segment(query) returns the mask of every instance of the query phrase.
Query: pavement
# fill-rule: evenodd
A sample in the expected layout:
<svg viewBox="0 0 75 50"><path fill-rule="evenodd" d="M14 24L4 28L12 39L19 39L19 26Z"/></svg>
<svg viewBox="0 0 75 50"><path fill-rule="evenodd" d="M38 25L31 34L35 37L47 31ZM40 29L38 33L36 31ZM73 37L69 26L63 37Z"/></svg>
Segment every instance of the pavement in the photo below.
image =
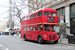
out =
<svg viewBox="0 0 75 50"><path fill-rule="evenodd" d="M73 46L75 46L75 44L68 43L68 39L66 38L61 38L61 42L60 39L59 39L58 43L61 44Z"/></svg>

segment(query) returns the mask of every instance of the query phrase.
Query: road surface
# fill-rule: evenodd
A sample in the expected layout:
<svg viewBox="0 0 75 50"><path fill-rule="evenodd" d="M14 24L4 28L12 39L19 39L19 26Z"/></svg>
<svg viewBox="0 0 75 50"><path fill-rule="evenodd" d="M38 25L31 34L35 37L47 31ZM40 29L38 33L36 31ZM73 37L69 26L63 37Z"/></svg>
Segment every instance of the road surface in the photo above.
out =
<svg viewBox="0 0 75 50"><path fill-rule="evenodd" d="M0 50L75 50L75 46L70 46L57 43L59 44L55 44L47 43L43 44L38 44L37 42L31 41L25 41L19 37L17 36L2 36L1 34L0 39Z"/></svg>

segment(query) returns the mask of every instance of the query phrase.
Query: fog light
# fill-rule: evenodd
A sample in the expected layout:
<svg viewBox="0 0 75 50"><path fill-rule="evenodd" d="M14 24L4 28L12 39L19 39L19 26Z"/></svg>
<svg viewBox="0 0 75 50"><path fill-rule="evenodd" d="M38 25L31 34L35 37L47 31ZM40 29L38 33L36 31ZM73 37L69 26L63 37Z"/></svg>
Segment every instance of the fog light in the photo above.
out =
<svg viewBox="0 0 75 50"><path fill-rule="evenodd" d="M44 37L46 38L46 34Z"/></svg>
<svg viewBox="0 0 75 50"><path fill-rule="evenodd" d="M58 35L57 37L59 37Z"/></svg>

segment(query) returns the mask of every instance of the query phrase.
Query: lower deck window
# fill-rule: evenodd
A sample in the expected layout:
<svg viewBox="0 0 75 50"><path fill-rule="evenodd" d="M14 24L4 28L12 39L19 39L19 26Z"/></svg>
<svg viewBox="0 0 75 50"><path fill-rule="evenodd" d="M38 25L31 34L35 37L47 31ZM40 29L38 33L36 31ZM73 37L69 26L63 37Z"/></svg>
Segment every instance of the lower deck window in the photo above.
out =
<svg viewBox="0 0 75 50"><path fill-rule="evenodd" d="M37 29L37 27L33 27L33 31L36 31Z"/></svg>
<svg viewBox="0 0 75 50"><path fill-rule="evenodd" d="M24 27L24 31L26 31L26 27Z"/></svg>
<svg viewBox="0 0 75 50"><path fill-rule="evenodd" d="M29 27L27 27L27 31L29 31Z"/></svg>
<svg viewBox="0 0 75 50"><path fill-rule="evenodd" d="M33 27L30 27L30 31L33 31Z"/></svg>

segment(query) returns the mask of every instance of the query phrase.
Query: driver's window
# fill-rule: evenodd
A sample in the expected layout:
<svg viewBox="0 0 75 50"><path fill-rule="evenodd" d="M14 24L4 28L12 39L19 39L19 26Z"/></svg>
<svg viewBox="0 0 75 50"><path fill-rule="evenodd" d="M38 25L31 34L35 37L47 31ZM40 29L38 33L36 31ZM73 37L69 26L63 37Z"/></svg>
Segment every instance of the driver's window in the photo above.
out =
<svg viewBox="0 0 75 50"><path fill-rule="evenodd" d="M55 33L54 26L55 25L51 25L51 31L54 31Z"/></svg>
<svg viewBox="0 0 75 50"><path fill-rule="evenodd" d="M44 26L44 31L50 31L50 25L46 24Z"/></svg>

